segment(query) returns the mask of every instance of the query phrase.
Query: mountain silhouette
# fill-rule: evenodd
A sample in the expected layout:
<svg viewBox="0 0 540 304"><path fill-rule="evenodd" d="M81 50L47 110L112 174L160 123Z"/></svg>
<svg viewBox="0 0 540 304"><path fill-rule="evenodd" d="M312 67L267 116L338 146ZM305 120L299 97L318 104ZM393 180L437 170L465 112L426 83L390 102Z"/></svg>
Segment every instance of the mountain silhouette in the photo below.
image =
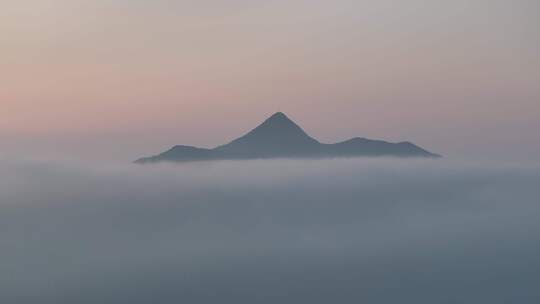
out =
<svg viewBox="0 0 540 304"><path fill-rule="evenodd" d="M249 159L280 158L315 158L367 156L372 157L380 156L403 157L441 157L409 142L392 143L384 141L361 138L354 138L346 141L333 144L321 143L307 134L303 129L281 112L277 112L261 124L243 136L234 140L227 144L211 149L180 145L174 147L169 150L158 155L139 159L135 163L150 163L164 161L184 162L189 161L216 160Z"/></svg>

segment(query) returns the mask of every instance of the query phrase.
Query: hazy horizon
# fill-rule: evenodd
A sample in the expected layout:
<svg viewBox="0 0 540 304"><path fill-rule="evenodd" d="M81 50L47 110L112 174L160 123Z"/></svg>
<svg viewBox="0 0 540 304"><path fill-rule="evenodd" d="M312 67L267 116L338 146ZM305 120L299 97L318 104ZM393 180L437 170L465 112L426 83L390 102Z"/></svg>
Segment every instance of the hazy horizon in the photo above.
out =
<svg viewBox="0 0 540 304"><path fill-rule="evenodd" d="M2 0L0 6L0 304L144 304L152 303L223 304L397 304L539 304L540 300L540 102L540 1L536 0L248 0L152 0ZM387 141L395 144L358 139L330 145L357 137ZM175 144L217 149L172 148ZM276 112L283 112L247 134ZM346 157L354 155L395 156L391 157Z"/></svg>
<svg viewBox="0 0 540 304"><path fill-rule="evenodd" d="M384 1L229 1L225 4L207 1L44 0L32 3L7 0L0 7L1 88L0 93L0 155L11 157L15 155L127 161L157 152L176 144L212 147L239 136L276 111L284 111L311 135L324 142L335 142L357 136L394 141L410 141L444 155L515 159L538 159L540 144L533 131L540 129L540 59L539 2L530 0Z"/></svg>

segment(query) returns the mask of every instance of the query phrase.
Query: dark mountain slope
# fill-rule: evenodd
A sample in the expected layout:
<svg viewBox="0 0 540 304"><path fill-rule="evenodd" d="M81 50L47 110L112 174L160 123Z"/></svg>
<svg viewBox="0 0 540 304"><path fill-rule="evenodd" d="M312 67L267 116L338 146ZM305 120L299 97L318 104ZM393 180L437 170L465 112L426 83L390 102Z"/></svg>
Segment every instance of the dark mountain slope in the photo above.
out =
<svg viewBox="0 0 540 304"><path fill-rule="evenodd" d="M357 156L368 156L372 157L381 156L406 157L440 157L409 142L392 143L378 140L373 140L362 138L355 138L335 144L323 144L311 137L299 126L282 113L278 112L273 115L247 134L224 145L211 149L206 149L187 146L176 146L165 152L155 156L138 159L136 163L149 163L163 161L174 161L178 162L208 160L233 159L277 158L281 157L298 158L352 157Z"/></svg>
<svg viewBox="0 0 540 304"><path fill-rule="evenodd" d="M308 135L304 130L282 113L278 112L266 120L260 125L245 135L225 145L217 147L214 151L221 153L238 155L255 156L280 156L299 155L310 152L319 147L320 143Z"/></svg>

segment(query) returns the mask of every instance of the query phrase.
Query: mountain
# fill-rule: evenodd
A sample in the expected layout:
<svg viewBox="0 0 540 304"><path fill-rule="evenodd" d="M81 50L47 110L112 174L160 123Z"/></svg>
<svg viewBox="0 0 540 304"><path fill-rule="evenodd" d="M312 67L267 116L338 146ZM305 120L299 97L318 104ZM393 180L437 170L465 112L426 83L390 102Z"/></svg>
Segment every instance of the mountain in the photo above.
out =
<svg viewBox="0 0 540 304"><path fill-rule="evenodd" d="M307 134L303 129L281 112L277 112L247 134L228 143L212 149L199 148L190 146L178 145L158 155L139 159L135 163L150 163L164 161L173 161L178 162L210 160L250 159L273 158L317 158L366 156L373 157L380 156L403 157L441 157L409 142L392 143L378 140L372 140L364 138L354 138L343 142L332 144L321 143Z"/></svg>

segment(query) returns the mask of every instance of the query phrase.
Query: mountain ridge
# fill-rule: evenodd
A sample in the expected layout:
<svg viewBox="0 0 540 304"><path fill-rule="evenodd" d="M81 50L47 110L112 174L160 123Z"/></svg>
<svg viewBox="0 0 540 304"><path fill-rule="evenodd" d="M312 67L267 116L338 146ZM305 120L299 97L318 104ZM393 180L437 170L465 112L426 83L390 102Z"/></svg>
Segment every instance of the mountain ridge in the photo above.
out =
<svg viewBox="0 0 540 304"><path fill-rule="evenodd" d="M277 112L250 131L226 144L209 149L182 145L177 145L162 153L154 156L141 158L134 162L140 164L166 161L179 162L214 160L252 159L283 158L320 158L343 157L376 157L380 156L399 157L440 157L440 155L432 153L410 142L392 143L380 140L375 140L359 137L355 137L348 140L332 144L322 143L309 135L297 124L281 112Z"/></svg>

